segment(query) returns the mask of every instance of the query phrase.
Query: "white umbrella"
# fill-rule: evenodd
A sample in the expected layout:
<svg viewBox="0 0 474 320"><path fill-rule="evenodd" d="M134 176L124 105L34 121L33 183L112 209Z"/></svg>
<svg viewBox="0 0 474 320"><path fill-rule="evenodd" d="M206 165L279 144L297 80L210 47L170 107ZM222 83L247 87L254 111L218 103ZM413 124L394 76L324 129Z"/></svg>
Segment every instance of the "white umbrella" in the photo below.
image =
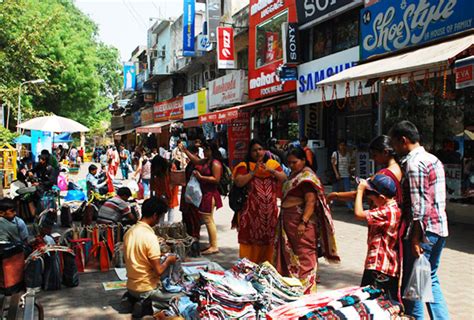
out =
<svg viewBox="0 0 474 320"><path fill-rule="evenodd" d="M83 125L73 120L66 118L54 115L50 116L47 116L35 118L22 123L18 125L19 128L29 130L34 130L50 132L86 132L90 130Z"/></svg>

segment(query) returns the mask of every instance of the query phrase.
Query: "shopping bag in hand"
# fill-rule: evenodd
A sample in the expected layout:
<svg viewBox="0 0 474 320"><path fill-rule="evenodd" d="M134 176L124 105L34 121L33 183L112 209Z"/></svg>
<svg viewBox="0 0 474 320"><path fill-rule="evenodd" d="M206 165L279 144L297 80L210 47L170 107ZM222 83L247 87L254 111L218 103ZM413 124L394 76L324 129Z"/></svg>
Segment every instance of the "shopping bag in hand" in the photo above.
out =
<svg viewBox="0 0 474 320"><path fill-rule="evenodd" d="M186 187L185 197L185 201L188 203L193 204L194 206L199 208L202 198L202 193L201 188L199 182L195 176L191 176L190 180Z"/></svg>
<svg viewBox="0 0 474 320"><path fill-rule="evenodd" d="M408 282L403 294L403 298L409 300L415 301L420 300L424 302L434 302L434 299L432 291L431 270L430 261L423 255L415 260L411 274Z"/></svg>

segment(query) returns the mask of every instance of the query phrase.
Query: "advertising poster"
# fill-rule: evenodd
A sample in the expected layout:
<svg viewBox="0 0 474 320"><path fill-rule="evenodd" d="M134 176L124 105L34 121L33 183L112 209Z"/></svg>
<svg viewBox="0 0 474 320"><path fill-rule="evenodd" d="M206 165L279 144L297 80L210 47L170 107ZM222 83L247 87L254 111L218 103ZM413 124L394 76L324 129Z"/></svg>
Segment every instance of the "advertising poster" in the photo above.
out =
<svg viewBox="0 0 474 320"><path fill-rule="evenodd" d="M234 69L235 67L234 39L234 35L232 27L218 27L217 30L218 37L217 41L218 59L218 69Z"/></svg>
<svg viewBox="0 0 474 320"><path fill-rule="evenodd" d="M198 115L203 115L207 113L207 91L208 90L204 89L195 94L197 95L197 109Z"/></svg>
<svg viewBox="0 0 474 320"><path fill-rule="evenodd" d="M381 1L361 10L360 14L361 58L364 60L372 56L396 51L407 47L419 45L446 37L473 28L474 0L452 0L448 1L438 0L433 1L419 0L405 0L403 1Z"/></svg>
<svg viewBox="0 0 474 320"><path fill-rule="evenodd" d="M460 164L444 164L446 183L446 194L447 198L458 197L462 196L461 195L462 169L462 167Z"/></svg>
<svg viewBox="0 0 474 320"><path fill-rule="evenodd" d="M220 23L221 15L221 0L207 0L206 5L206 18L208 29L208 39L211 43L213 42L217 42L217 32L216 30Z"/></svg>
<svg viewBox="0 0 474 320"><path fill-rule="evenodd" d="M183 96L175 98L154 104L154 114L153 119L154 117L154 122L159 122L171 120L179 120L183 118Z"/></svg>
<svg viewBox="0 0 474 320"><path fill-rule="evenodd" d="M286 22L293 23L297 22L296 5L294 0L264 1L250 0L249 25L249 48L248 91L249 99L256 99L265 98L283 93L295 91L296 87L296 81L290 81L282 82L277 73L277 68L283 65L282 28L282 24Z"/></svg>
<svg viewBox="0 0 474 320"><path fill-rule="evenodd" d="M239 163L243 161L246 157L250 141L250 117L248 112L240 112L238 118L229 123L228 128L228 149L229 163L231 168L235 167Z"/></svg>
<svg viewBox="0 0 474 320"><path fill-rule="evenodd" d="M125 63L123 68L124 82L124 91L133 91L135 90L136 82L136 74L135 65L132 63Z"/></svg>
<svg viewBox="0 0 474 320"><path fill-rule="evenodd" d="M183 56L194 56L195 54L194 37L195 39L195 0L184 0L183 25Z"/></svg>

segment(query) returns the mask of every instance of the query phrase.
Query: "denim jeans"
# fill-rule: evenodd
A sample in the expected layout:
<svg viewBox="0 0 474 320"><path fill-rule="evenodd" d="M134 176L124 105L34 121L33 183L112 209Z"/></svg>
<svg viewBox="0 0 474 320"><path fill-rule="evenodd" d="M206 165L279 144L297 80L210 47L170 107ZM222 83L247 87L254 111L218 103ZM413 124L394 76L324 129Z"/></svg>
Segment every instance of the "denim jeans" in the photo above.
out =
<svg viewBox="0 0 474 320"><path fill-rule="evenodd" d="M426 303L428 310L431 319L450 319L446 302L442 293L437 272L439 265L442 249L444 248L446 241L446 237L441 237L431 232L426 232L427 243L422 243L421 245L424 251L424 255L429 261L431 265L431 270L432 290L434 299L434 303ZM412 253L410 240L404 242L403 248L404 252L404 265L403 276L402 293L409 279L415 259ZM415 301L403 300L407 314L413 316L417 319L424 319L424 303L421 301Z"/></svg>
<svg viewBox="0 0 474 320"><path fill-rule="evenodd" d="M351 190L350 177L343 177L335 183L333 185L333 192L346 192ZM346 201L347 208L352 210L353 208L353 203L352 201L348 201L347 203Z"/></svg>
<svg viewBox="0 0 474 320"><path fill-rule="evenodd" d="M121 163L120 167L122 175L122 178L126 180L128 179L129 167L126 165L122 165Z"/></svg>
<svg viewBox="0 0 474 320"><path fill-rule="evenodd" d="M149 198L150 194L150 179L142 179L141 181L143 186L144 192L144 196L145 198Z"/></svg>

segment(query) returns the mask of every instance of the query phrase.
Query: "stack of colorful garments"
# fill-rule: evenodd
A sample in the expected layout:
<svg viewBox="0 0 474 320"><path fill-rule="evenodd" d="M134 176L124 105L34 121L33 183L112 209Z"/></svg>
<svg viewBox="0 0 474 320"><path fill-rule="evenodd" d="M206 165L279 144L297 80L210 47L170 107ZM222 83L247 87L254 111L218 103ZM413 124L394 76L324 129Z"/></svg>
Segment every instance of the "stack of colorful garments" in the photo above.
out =
<svg viewBox="0 0 474 320"><path fill-rule="evenodd" d="M217 271L207 272L203 271L197 285L194 290L195 296L197 298L199 306L199 318L204 319L229 319L233 318L250 319L257 319L257 314L253 304L257 301L259 297L258 293L249 282L244 279L237 276L231 272L221 272Z"/></svg>
<svg viewBox="0 0 474 320"><path fill-rule="evenodd" d="M328 319L340 320L351 319L375 319L379 320L388 319L397 319L403 310L402 305L397 302L385 298L382 290L369 287L357 288L358 287L337 290L322 294L315 294L304 296L298 301L281 306L271 311L267 315L267 319L285 319L292 320L301 319L305 320Z"/></svg>
<svg viewBox="0 0 474 320"><path fill-rule="evenodd" d="M259 300L260 304L259 308L262 313L266 313L271 310L277 307L299 299L303 294L304 290L301 283L298 279L292 278L282 277L270 263L266 262L260 265L255 264L246 259L240 259L232 269L234 273L238 274L245 275L246 280L250 281L259 294Z"/></svg>

